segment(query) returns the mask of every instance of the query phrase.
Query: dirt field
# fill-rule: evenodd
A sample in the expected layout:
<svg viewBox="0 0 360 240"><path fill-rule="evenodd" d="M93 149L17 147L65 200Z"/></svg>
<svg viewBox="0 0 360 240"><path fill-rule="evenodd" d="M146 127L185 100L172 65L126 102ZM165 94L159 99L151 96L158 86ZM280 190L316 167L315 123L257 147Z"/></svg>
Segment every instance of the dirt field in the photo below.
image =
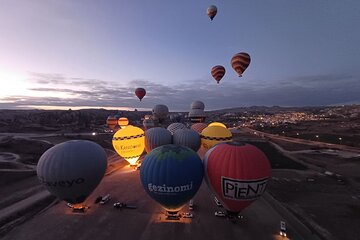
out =
<svg viewBox="0 0 360 240"><path fill-rule="evenodd" d="M336 152L330 154L326 151L322 152L318 150L302 151L305 149L309 150L312 146L297 146L294 144L282 142L281 147L286 147L286 150L293 150L291 156L295 158L299 161L303 161L304 165L298 163L284 156L276 150L267 142L249 142L263 150L270 160L273 170L273 178L268 187L270 194L306 223L308 227L321 234L324 239L357 239L360 234L359 222L360 216L360 178L357 176L360 171L360 158L354 157L350 157L346 158L335 155ZM304 166L305 164L308 166L315 166L321 171L315 171ZM328 170L328 174L324 173Z"/></svg>

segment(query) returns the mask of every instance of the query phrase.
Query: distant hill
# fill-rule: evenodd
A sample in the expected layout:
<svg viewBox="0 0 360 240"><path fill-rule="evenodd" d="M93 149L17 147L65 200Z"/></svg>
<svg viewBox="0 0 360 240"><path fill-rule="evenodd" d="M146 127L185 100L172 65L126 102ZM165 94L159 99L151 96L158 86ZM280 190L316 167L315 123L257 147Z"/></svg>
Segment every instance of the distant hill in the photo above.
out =
<svg viewBox="0 0 360 240"><path fill-rule="evenodd" d="M242 107L230 108L208 111L206 112L213 113L219 113L217 114L233 112L234 113L244 112L257 113L278 113L283 112L304 111L317 111L329 108L333 108L331 107L324 106L306 107L286 107L274 106L270 107L264 106L253 106L249 107Z"/></svg>

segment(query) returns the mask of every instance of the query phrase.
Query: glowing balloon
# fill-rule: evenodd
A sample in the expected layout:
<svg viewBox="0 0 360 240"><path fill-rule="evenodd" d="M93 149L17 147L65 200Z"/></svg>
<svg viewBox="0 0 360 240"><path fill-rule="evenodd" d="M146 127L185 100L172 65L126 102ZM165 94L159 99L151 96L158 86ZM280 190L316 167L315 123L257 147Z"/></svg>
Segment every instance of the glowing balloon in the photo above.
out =
<svg viewBox="0 0 360 240"><path fill-rule="evenodd" d="M234 55L231 60L231 66L238 74L240 78L249 65L251 61L250 55L248 53L242 52Z"/></svg>
<svg viewBox="0 0 360 240"><path fill-rule="evenodd" d="M180 123L174 123L170 124L167 128L167 130L169 130L170 131L172 135L178 130L182 129L186 129L186 126L184 124Z"/></svg>
<svg viewBox="0 0 360 240"><path fill-rule="evenodd" d="M213 77L217 82L219 85L220 80L222 79L225 74L225 72L226 72L224 67L220 65L216 65L218 66L214 66L211 70L211 74Z"/></svg>
<svg viewBox="0 0 360 240"><path fill-rule="evenodd" d="M196 193L201 185L203 177L203 166L200 157L191 149L183 146L170 144L156 148L144 158L140 171L140 176L142 184L147 194L164 207L168 212L175 213L181 209Z"/></svg>
<svg viewBox="0 0 360 240"><path fill-rule="evenodd" d="M118 119L118 125L122 128L126 127L127 125L128 127L129 121L126 117L122 117Z"/></svg>
<svg viewBox="0 0 360 240"><path fill-rule="evenodd" d="M114 135L112 141L113 146L117 153L126 160L131 164L129 165L135 165L137 160L139 159L144 150L145 144L145 140L144 142L145 136L144 131L140 128L133 126L126 126L128 127L118 130Z"/></svg>
<svg viewBox="0 0 360 240"><path fill-rule="evenodd" d="M196 123L192 125L191 128L192 129L198 133L200 134L202 131L204 129L209 125L205 123Z"/></svg>
<svg viewBox="0 0 360 240"><path fill-rule="evenodd" d="M115 129L116 126L118 122L118 119L117 118L113 116L109 116L107 119L107 124L110 129Z"/></svg>
<svg viewBox="0 0 360 240"><path fill-rule="evenodd" d="M107 157L103 148L99 145L93 142L85 140L73 140L61 143L49 149L40 157L37 167L37 175L40 181L47 189L51 193L60 199L72 204L82 203L99 184L105 173L107 165Z"/></svg>
<svg viewBox="0 0 360 240"><path fill-rule="evenodd" d="M143 88L136 88L135 93L135 94L139 99L141 102L142 98L146 95L146 90Z"/></svg>
<svg viewBox="0 0 360 240"><path fill-rule="evenodd" d="M225 142L232 141L232 133L226 128L218 126L208 126L202 131L200 136L201 138L201 142L202 146L206 149L210 149L212 147L216 144L221 142Z"/></svg>
<svg viewBox="0 0 360 240"><path fill-rule="evenodd" d="M218 126L222 127L227 128L226 125L220 122L213 122L208 125L209 126Z"/></svg>
<svg viewBox="0 0 360 240"><path fill-rule="evenodd" d="M179 129L181 130L177 130L173 135L173 144L176 144L188 147L195 151L196 152L198 151L201 145L201 139L199 134L193 130L189 129Z"/></svg>
<svg viewBox="0 0 360 240"><path fill-rule="evenodd" d="M155 148L164 145L173 143L172 142L172 137L171 132L166 129L159 127L155 127L145 131L145 149L147 153L149 153Z"/></svg>
<svg viewBox="0 0 360 240"><path fill-rule="evenodd" d="M212 5L208 7L207 10L207 14L208 16L211 20L211 22L216 15L217 13L217 7L213 5Z"/></svg>
<svg viewBox="0 0 360 240"><path fill-rule="evenodd" d="M204 158L205 178L209 187L230 214L237 214L261 196L264 192L271 174L271 169L269 161L263 152L254 146L252 145L235 142L231 142L227 143L221 143L213 147L206 153Z"/></svg>

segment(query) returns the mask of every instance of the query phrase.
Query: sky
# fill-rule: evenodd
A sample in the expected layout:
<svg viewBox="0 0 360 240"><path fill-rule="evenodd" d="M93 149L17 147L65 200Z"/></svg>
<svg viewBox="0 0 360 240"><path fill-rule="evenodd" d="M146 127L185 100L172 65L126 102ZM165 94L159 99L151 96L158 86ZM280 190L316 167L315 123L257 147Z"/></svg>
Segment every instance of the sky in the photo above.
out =
<svg viewBox="0 0 360 240"><path fill-rule="evenodd" d="M0 0L0 109L19 109L36 108L41 109L96 108L149 110L156 104L166 104L171 111L188 111L192 101L199 100L204 102L207 110L259 105L264 106L307 106L353 104L360 103L360 0L299 0L295 1L283 0L262 1L258 0L181 0L103 0ZM251 63L240 79L230 65L231 56L240 52L247 52L251 57ZM223 65L227 72L218 85L211 75L211 68L216 65ZM216 5L219 11L212 22L205 13L209 5ZM137 87L145 88L147 93L141 103L133 93Z"/></svg>

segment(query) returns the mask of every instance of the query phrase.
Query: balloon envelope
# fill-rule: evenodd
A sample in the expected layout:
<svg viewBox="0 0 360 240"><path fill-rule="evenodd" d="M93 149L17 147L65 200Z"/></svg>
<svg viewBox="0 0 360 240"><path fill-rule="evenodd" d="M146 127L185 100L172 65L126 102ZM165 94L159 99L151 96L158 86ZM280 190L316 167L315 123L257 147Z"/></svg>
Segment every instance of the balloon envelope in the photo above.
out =
<svg viewBox="0 0 360 240"><path fill-rule="evenodd" d="M129 121L126 117L122 117L118 119L118 125L122 128L126 127L127 125L128 127Z"/></svg>
<svg viewBox="0 0 360 240"><path fill-rule="evenodd" d="M193 101L190 106L191 109L199 109L204 110L205 106L205 104L201 101L195 100L197 101Z"/></svg>
<svg viewBox="0 0 360 240"><path fill-rule="evenodd" d="M225 72L226 72L224 67L220 65L216 65L218 66L214 66L211 70L211 74L213 77L217 82L219 85L220 80L222 79L225 74Z"/></svg>
<svg viewBox="0 0 360 240"><path fill-rule="evenodd" d="M142 98L146 95L146 90L143 88L136 88L135 93L135 94L139 99L141 102Z"/></svg>
<svg viewBox="0 0 360 240"><path fill-rule="evenodd" d="M235 142L231 142L227 143L222 143L218 144L212 148L205 154L204 161L205 180L211 190L230 213L238 213L249 205L263 194L266 188L267 182L271 175L271 169L269 161L263 152L254 146L247 144L243 144Z"/></svg>
<svg viewBox="0 0 360 240"><path fill-rule="evenodd" d="M144 158L140 171L140 176L142 184L145 190L152 198L163 206L167 211L176 212L182 208L184 204L194 196L198 190L202 182L203 176L203 166L201 160L195 151L183 146L170 144L156 148Z"/></svg>
<svg viewBox="0 0 360 240"><path fill-rule="evenodd" d="M200 134L202 131L204 129L209 125L205 123L196 123L192 125L191 128L192 129L198 133Z"/></svg>
<svg viewBox="0 0 360 240"><path fill-rule="evenodd" d="M186 126L182 123L174 123L170 124L167 128L167 130L171 132L172 136L177 130L183 129L186 129Z"/></svg>
<svg viewBox="0 0 360 240"><path fill-rule="evenodd" d="M134 165L141 155L143 153L145 144L144 139L144 131L140 128L133 126L128 126L119 130L114 134L112 141L113 146L117 153L126 160L131 164L129 165Z"/></svg>
<svg viewBox="0 0 360 240"><path fill-rule="evenodd" d="M212 21L214 17L215 17L217 13L217 7L214 5L212 5L208 7L207 10L207 14Z"/></svg>
<svg viewBox="0 0 360 240"><path fill-rule="evenodd" d="M149 153L155 148L164 145L173 143L172 142L172 137L171 132L166 129L159 127L155 127L145 131L145 149L147 153Z"/></svg>
<svg viewBox="0 0 360 240"><path fill-rule="evenodd" d="M226 125L220 122L213 122L208 125L209 126L218 126L222 127L227 128Z"/></svg>
<svg viewBox="0 0 360 240"><path fill-rule="evenodd" d="M205 149L209 149L214 146L214 145L219 143L224 142L232 141L232 133L226 128L219 126L209 126L204 129L203 130L200 135L201 139L201 143L202 145Z"/></svg>
<svg viewBox="0 0 360 240"><path fill-rule="evenodd" d="M61 143L49 149L40 157L37 167L37 174L40 181L47 189L47 190L60 199L73 204L84 202L86 198L87 198L100 182L105 173L107 165L107 157L103 148L99 145L93 142L85 140L73 140Z"/></svg>
<svg viewBox="0 0 360 240"><path fill-rule="evenodd" d="M231 60L231 66L238 74L240 78L249 65L251 61L250 55L248 53L242 52L234 55Z"/></svg>
<svg viewBox="0 0 360 240"><path fill-rule="evenodd" d="M193 130L191 129L180 129L173 134L173 144L176 144L188 147L195 151L196 152L198 151L201 145L201 139L199 134Z"/></svg>
<svg viewBox="0 0 360 240"><path fill-rule="evenodd" d="M109 116L107 119L107 124L110 129L115 129L116 126L118 122L118 119L117 118L113 116Z"/></svg>
<svg viewBox="0 0 360 240"><path fill-rule="evenodd" d="M153 115L160 120L162 120L166 118L169 112L169 110L167 106L162 104L158 104L157 106L156 104L152 110Z"/></svg>

